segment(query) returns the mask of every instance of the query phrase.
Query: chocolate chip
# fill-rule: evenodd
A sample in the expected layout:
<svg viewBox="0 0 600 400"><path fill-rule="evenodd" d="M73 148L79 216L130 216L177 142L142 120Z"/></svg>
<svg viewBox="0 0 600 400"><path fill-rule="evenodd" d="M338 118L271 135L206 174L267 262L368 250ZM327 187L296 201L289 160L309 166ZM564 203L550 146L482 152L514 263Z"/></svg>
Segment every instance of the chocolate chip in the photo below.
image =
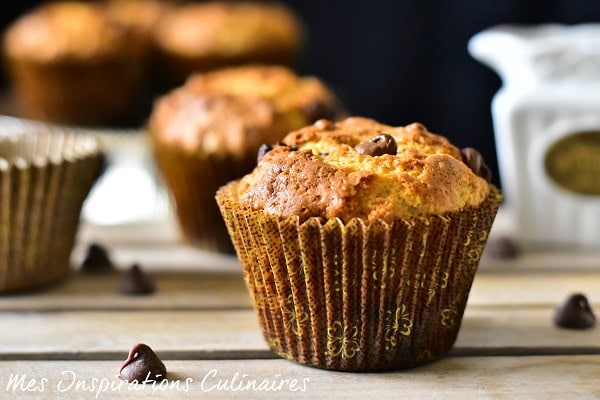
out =
<svg viewBox="0 0 600 400"><path fill-rule="evenodd" d="M591 328L595 323L596 319L587 299L583 294L578 293L569 296L565 302L555 309L554 322L559 327L570 329L578 329L578 330Z"/></svg>
<svg viewBox="0 0 600 400"><path fill-rule="evenodd" d="M108 272L114 270L114 266L110 258L106 249L102 246L96 243L91 243L88 248L86 256L83 261L81 265L82 271L87 272L92 272L97 273L104 272Z"/></svg>
<svg viewBox="0 0 600 400"><path fill-rule="evenodd" d="M294 143L289 145L288 146L291 152L292 151L296 151L298 150L298 146Z"/></svg>
<svg viewBox="0 0 600 400"><path fill-rule="evenodd" d="M492 174L490 169L485 163L484 159L478 151L472 148L465 148L461 150L463 162L477 175L484 179L488 182L490 182L492 178Z"/></svg>
<svg viewBox="0 0 600 400"><path fill-rule="evenodd" d="M155 290L155 285L153 280L140 268L138 264L134 264L128 271L124 273L119 285L119 290L122 294L129 295L143 295L152 294Z"/></svg>
<svg viewBox="0 0 600 400"><path fill-rule="evenodd" d="M262 144L259 149L258 151L257 158L257 162L260 162L267 153L273 149L272 147L266 144Z"/></svg>
<svg viewBox="0 0 600 400"><path fill-rule="evenodd" d="M336 107L332 107L321 101L317 100L308 103L303 107L303 111L306 117L310 123L323 119L334 119L337 113Z"/></svg>
<svg viewBox="0 0 600 400"><path fill-rule="evenodd" d="M501 236L503 237L493 237L489 239L486 245L485 250L486 254L490 256L497 259L515 259L519 257L521 253L521 250L518 246L513 240L508 237Z"/></svg>
<svg viewBox="0 0 600 400"><path fill-rule="evenodd" d="M153 350L147 344L139 343L134 346L130 351L127 359L121 367L119 373L120 379L130 382L137 381L137 383L159 381L166 379L167 375L166 367Z"/></svg>
<svg viewBox="0 0 600 400"><path fill-rule="evenodd" d="M367 141L364 141L355 146L355 150L359 153L364 155L375 156L380 156L385 154L396 155L397 151L397 145L395 140L390 134L383 133L372 138Z"/></svg>

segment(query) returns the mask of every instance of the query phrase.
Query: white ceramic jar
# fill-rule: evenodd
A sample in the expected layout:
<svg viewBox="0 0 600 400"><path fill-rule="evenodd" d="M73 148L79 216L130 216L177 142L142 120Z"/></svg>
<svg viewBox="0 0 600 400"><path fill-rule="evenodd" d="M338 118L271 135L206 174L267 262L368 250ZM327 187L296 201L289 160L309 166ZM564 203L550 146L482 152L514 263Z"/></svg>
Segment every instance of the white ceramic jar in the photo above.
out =
<svg viewBox="0 0 600 400"><path fill-rule="evenodd" d="M498 26L476 34L469 43L469 50L472 56L494 69L502 77L503 85L492 101L492 110L501 180L507 208L514 217L515 236L522 242L532 244L573 244L589 246L600 245L600 24L585 24L576 26L544 25L527 27L509 26Z"/></svg>

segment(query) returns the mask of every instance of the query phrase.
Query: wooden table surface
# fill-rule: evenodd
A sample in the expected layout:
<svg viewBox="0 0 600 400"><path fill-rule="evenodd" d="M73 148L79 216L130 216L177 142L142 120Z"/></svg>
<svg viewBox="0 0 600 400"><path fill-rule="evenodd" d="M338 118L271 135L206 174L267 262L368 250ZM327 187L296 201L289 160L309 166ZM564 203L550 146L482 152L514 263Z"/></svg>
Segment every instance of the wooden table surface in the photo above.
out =
<svg viewBox="0 0 600 400"><path fill-rule="evenodd" d="M318 370L280 359L269 351L260 333L236 258L202 252L178 243L173 224L159 226L131 226L119 229L84 227L74 257L77 262L90 239L100 242L110 248L114 260L124 269L137 261L156 278L158 291L153 295L145 297L127 297L118 293L117 287L122 271L101 275L76 272L64 283L40 292L0 297L0 399L24 398L55 399L173 398L324 399L356 398L431 399L515 399L519 398L600 399L600 327L579 332L559 329L552 324L553 309L571 292L584 292L600 313L600 257L596 254L565 250L528 251L515 261L496 261L485 255L475 279L457 342L448 356L427 366L389 373L347 373ZM145 342L155 349L168 367L170 380L179 380L180 386L120 387L116 374L129 349L137 342ZM253 380L268 385L274 390L239 390Z"/></svg>

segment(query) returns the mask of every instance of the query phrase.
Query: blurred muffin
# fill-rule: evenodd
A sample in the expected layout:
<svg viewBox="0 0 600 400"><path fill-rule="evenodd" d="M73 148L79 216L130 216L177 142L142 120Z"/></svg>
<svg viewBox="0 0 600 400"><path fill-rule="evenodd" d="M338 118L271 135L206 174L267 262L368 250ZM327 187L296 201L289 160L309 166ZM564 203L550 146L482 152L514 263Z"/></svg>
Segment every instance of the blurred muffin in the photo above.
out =
<svg viewBox="0 0 600 400"><path fill-rule="evenodd" d="M164 57L162 63L165 69L165 75L169 85L180 85L192 72L203 72L221 67L249 63L259 63L292 66L298 55L303 41L301 23L290 10L281 4L265 2L243 2L215 1L203 3L184 5L173 9L163 17L156 31L156 43Z"/></svg>
<svg viewBox="0 0 600 400"><path fill-rule="evenodd" d="M172 6L164 1L146 0L108 0L105 5L105 11L109 19L113 20L127 28L135 40L141 42L135 46L139 47L154 58L156 51L154 40L154 33L163 14ZM149 59L148 66L155 60Z"/></svg>
<svg viewBox="0 0 600 400"><path fill-rule="evenodd" d="M108 0L105 4L105 9L108 17L124 26L129 30L131 39L138 43L134 46L140 50L139 61L143 66L144 84L140 86L136 95L139 108L133 115L137 117L135 122L140 121L148 116L152 108L152 103L156 93L160 92L161 88L159 76L160 72L159 64L160 60L159 53L154 38L154 33L161 18L173 5L165 1L145 0Z"/></svg>
<svg viewBox="0 0 600 400"><path fill-rule="evenodd" d="M18 134L0 132L0 292L6 292L41 287L65 277L69 273L70 257L75 240L82 204L101 168L102 158L95 139L90 135L54 131L50 132L25 131Z"/></svg>
<svg viewBox="0 0 600 400"><path fill-rule="evenodd" d="M19 114L25 117L54 122L76 124L117 124L127 121L136 105L137 94L143 81L145 47L141 40L137 40L135 30L109 17L100 4L72 2L58 2L43 5L18 19L9 27L4 36L4 50L9 74Z"/></svg>
<svg viewBox="0 0 600 400"><path fill-rule="evenodd" d="M444 138L429 132L421 124L393 127L362 118L350 118L335 124L324 120L286 136L281 143L265 154L251 174L220 189L217 194L217 200L240 259L266 341L275 352L284 358L327 369L361 371L394 369L415 366L434 360L447 352L455 341L476 269L500 200L500 193L483 177L488 177L486 166L475 150L460 151Z"/></svg>
<svg viewBox="0 0 600 400"><path fill-rule="evenodd" d="M145 41L150 42L153 40L153 32L158 24L162 14L168 10L169 5L163 1L147 0L108 0L106 4L106 11L109 18L113 19L135 30L143 37Z"/></svg>
<svg viewBox="0 0 600 400"><path fill-rule="evenodd" d="M172 193L183 232L193 242L204 248L222 251L233 251L232 246L214 199L215 191L228 181L238 178L252 170L256 163L256 154L261 144L277 142L285 133L311 123L315 120L324 116L335 118L340 112L334 95L315 77L300 78L285 67L246 66L229 68L191 77L184 86L173 91L156 102L149 124L157 162Z"/></svg>

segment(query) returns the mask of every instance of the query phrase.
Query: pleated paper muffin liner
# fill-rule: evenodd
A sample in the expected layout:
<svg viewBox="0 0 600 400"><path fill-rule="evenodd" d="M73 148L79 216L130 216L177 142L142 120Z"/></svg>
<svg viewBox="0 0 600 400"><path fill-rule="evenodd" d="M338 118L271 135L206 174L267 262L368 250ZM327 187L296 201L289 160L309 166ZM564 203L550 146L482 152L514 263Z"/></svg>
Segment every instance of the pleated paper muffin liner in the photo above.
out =
<svg viewBox="0 0 600 400"><path fill-rule="evenodd" d="M19 134L0 135L0 293L38 287L63 278L70 270L70 256L74 243L83 202L99 172L102 161L95 139L89 135L27 131Z"/></svg>
<svg viewBox="0 0 600 400"><path fill-rule="evenodd" d="M282 357L304 364L332 370L359 371L391 370L416 366L435 360L449 351L456 339L475 272L501 198L499 191L493 187L489 197L481 206L443 215L412 219L399 219L389 224L380 220L368 221L354 219L345 223L338 219L322 220L314 217L301 223L298 218L281 218L250 209L239 203L233 194L237 181L218 190L217 199L239 257L265 340L273 351Z"/></svg>
<svg viewBox="0 0 600 400"><path fill-rule="evenodd" d="M208 250L226 253L234 253L234 248L215 200L215 194L221 186L250 172L256 166L256 151L244 156L200 154L191 154L179 149L155 143L154 148L157 162L172 196L178 221L185 238L198 247Z"/></svg>

